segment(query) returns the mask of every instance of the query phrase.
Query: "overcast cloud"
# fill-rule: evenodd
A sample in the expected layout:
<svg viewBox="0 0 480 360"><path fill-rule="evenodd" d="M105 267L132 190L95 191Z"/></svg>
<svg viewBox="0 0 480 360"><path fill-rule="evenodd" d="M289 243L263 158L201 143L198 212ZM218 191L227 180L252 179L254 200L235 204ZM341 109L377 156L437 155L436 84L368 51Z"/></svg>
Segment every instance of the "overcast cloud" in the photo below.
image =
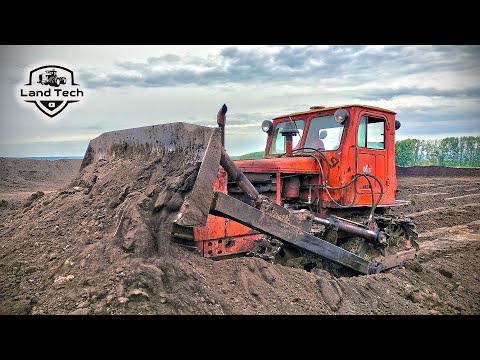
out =
<svg viewBox="0 0 480 360"><path fill-rule="evenodd" d="M480 97L480 46L53 46L2 46L0 54L0 104L1 108L0 137L0 156L50 156L83 155L89 140L104 131L178 121L215 126L216 113L223 103L228 104L226 148L233 155L263 150L265 138L259 127L262 120L305 109L313 105L331 106L358 103L384 107L395 111L402 124L396 139L415 138L441 138L449 136L480 135L479 101ZM79 103L69 105L64 112L49 120L31 104L22 103L16 99L16 88L25 82L26 74L34 66L49 63L66 66L75 72L77 82L86 89L86 98Z"/></svg>

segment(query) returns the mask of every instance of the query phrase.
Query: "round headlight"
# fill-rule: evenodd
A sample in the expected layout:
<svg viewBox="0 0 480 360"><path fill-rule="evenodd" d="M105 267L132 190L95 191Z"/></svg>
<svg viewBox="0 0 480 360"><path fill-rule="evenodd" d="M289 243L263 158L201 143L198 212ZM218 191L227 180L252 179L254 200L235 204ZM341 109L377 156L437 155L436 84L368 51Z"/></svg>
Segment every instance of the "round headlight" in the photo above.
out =
<svg viewBox="0 0 480 360"><path fill-rule="evenodd" d="M272 130L273 126L273 124L271 120L264 120L261 125L262 130L267 133L268 133Z"/></svg>
<svg viewBox="0 0 480 360"><path fill-rule="evenodd" d="M395 120L395 130L398 130L401 126L401 124L399 120Z"/></svg>
<svg viewBox="0 0 480 360"><path fill-rule="evenodd" d="M336 122L341 124L347 120L349 116L348 112L344 109L339 109L334 113L334 117L336 121Z"/></svg>

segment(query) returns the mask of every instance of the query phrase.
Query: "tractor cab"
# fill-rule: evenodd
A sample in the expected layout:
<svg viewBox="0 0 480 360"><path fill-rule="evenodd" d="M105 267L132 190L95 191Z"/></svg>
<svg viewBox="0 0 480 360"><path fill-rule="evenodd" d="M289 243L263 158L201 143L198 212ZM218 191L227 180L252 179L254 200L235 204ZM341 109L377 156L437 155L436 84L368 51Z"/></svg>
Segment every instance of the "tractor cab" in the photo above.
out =
<svg viewBox="0 0 480 360"><path fill-rule="evenodd" d="M308 125L307 122L307 117L290 120L290 118L277 121L270 136L271 138L270 144L266 150L266 156L278 157L286 154L286 137L284 134L284 129L293 126L297 132L293 134L293 149L298 155L302 152L327 151L337 150L341 143L344 128L344 124L336 122L333 114L321 116L312 116L308 118Z"/></svg>
<svg viewBox="0 0 480 360"><path fill-rule="evenodd" d="M362 105L348 105L339 107L325 107L315 106L306 111L289 114L262 122L262 129L268 136L263 159L235 161L239 167L254 184L258 180L259 188L279 204L298 209L307 209L324 214L329 209L340 209L344 207L387 207L401 205L395 199L396 182L395 163L395 131L401 124L395 120L395 112L385 109ZM266 180L258 174L270 174L271 187L259 182Z"/></svg>
<svg viewBox="0 0 480 360"><path fill-rule="evenodd" d="M385 150L385 128L389 129L392 121L394 127L399 127L399 122L395 122L394 117L389 118L386 114L381 114L377 112L384 112L394 115L396 114L389 110L360 105L352 105L339 108L328 108L317 106L311 107L309 111L291 114L276 118L272 121L267 120L262 123L262 130L269 134L264 157L277 157L291 154L286 153L285 137L283 130L290 127L294 127L296 131L293 138L293 150L297 152L332 151L338 150L341 144L349 142L347 137L343 137L345 128L348 128L350 133L358 133L356 147ZM363 108L368 111L358 112L359 108ZM370 132L367 140L367 124ZM353 119L350 113L355 116Z"/></svg>

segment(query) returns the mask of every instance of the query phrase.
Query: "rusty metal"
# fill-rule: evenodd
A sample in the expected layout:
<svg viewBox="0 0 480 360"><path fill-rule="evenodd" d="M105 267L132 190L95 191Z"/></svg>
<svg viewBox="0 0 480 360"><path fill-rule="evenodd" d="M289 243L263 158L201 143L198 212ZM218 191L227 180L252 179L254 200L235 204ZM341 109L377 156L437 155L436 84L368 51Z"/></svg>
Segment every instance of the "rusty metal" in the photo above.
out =
<svg viewBox="0 0 480 360"><path fill-rule="evenodd" d="M334 216L330 216L329 219L312 216L312 221L321 224L328 228L332 228L336 231L340 230L346 232L350 234L359 236L368 240L375 243L379 241L379 237L381 236L381 232L377 230L370 230L340 219Z"/></svg>
<svg viewBox="0 0 480 360"><path fill-rule="evenodd" d="M292 137L290 136L286 136L286 140L285 138L286 144L286 148L285 155L289 157L292 156L293 147L292 143L293 143Z"/></svg>
<svg viewBox="0 0 480 360"><path fill-rule="evenodd" d="M221 130L221 143L224 148L225 144L225 130L226 118L227 108L226 104L223 104L223 105L220 109L217 114L217 123L219 127Z"/></svg>
<svg viewBox="0 0 480 360"><path fill-rule="evenodd" d="M276 203L279 205L281 205L281 200L282 186L281 175L278 171L276 174Z"/></svg>
<svg viewBox="0 0 480 360"><path fill-rule="evenodd" d="M224 149L222 149L220 163L227 173L229 174L233 181L235 181L245 194L247 194L252 200L257 201L259 197L259 193L257 190L233 161L228 155Z"/></svg>
<svg viewBox="0 0 480 360"><path fill-rule="evenodd" d="M212 257L243 253L252 250L254 245L254 239L265 236L250 228L232 220L212 215L208 215L205 226L197 226L192 229L196 246L205 257ZM214 190L227 194L227 173L219 166L219 172L214 184Z"/></svg>
<svg viewBox="0 0 480 360"><path fill-rule="evenodd" d="M311 218L315 222L324 225L324 226L334 228L346 232L350 234L359 236L368 240L372 242L377 242L380 234L379 230L369 230L339 219L333 216L331 216L327 219L320 218L315 216Z"/></svg>
<svg viewBox="0 0 480 360"><path fill-rule="evenodd" d="M258 257L267 260L271 261L273 263L276 254L278 254L283 247L284 244L280 241L274 238L270 237L262 237L254 241L254 248L245 255L249 256Z"/></svg>
<svg viewBox="0 0 480 360"><path fill-rule="evenodd" d="M295 176L288 178L284 180L284 186L282 192L283 197L286 199L295 199L299 197L300 191L300 181L299 177Z"/></svg>
<svg viewBox="0 0 480 360"><path fill-rule="evenodd" d="M192 190L186 197L180 209L179 213L175 222L181 226L201 226L206 224L207 219L211 203L213 198L214 184L217 177L222 148L221 143L219 129L214 129L208 142L194 186Z"/></svg>
<svg viewBox="0 0 480 360"><path fill-rule="evenodd" d="M375 262L370 262L350 252L303 231L299 228L244 203L234 198L216 191L212 204L211 213L215 215L232 219L256 230L279 239L292 245L306 250L340 264L351 268L361 273L366 274L382 271L384 267L380 264Z"/></svg>
<svg viewBox="0 0 480 360"><path fill-rule="evenodd" d="M202 241L203 249L203 257L214 257L225 256L233 254L237 254L246 253L252 251L255 241L260 237L257 233L256 235L245 235L238 237L223 237L219 239L211 239Z"/></svg>
<svg viewBox="0 0 480 360"><path fill-rule="evenodd" d="M400 265L405 262L405 261L414 259L416 256L416 249L410 249L410 250L399 252L395 254L387 256L382 259L382 263L386 269L392 268Z"/></svg>
<svg viewBox="0 0 480 360"><path fill-rule="evenodd" d="M385 215L387 216L375 215L375 220L379 227L386 235L386 242L390 248L397 248L402 247L406 249L415 248L413 249L419 250L419 246L417 242L418 236L415 225L411 219L395 216Z"/></svg>
<svg viewBox="0 0 480 360"><path fill-rule="evenodd" d="M91 163L102 161L111 161L128 157L133 159L146 160L166 156L170 156L176 152L184 153L183 162L187 164L195 164L202 161L206 151L206 147L216 129L212 128L180 122L141 127L107 132L90 141L81 166L81 170Z"/></svg>
<svg viewBox="0 0 480 360"><path fill-rule="evenodd" d="M298 135L298 131L294 122L290 121L285 123L284 128L280 130L281 135L285 137L285 156L290 157L292 156L293 146L293 136L294 136Z"/></svg>

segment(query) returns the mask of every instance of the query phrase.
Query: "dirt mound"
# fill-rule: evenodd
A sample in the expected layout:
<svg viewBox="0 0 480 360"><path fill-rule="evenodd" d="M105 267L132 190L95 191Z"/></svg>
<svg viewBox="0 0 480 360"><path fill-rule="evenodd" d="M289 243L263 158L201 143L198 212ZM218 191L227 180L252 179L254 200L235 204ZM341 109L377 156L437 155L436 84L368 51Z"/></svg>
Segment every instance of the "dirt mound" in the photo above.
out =
<svg viewBox="0 0 480 360"><path fill-rule="evenodd" d="M458 211L466 227L431 235L443 225L428 223L423 230L431 234L422 238L421 246L425 249L417 260L383 274L337 278L322 270L305 271L301 264L296 268L273 264L257 258L238 258L212 261L170 242L169 225L178 211L182 201L191 191L198 169L199 155L205 134L196 134L196 141L190 142L191 155L173 150L165 153L153 147L141 151L128 145L114 148L105 153L99 153L95 144L90 147L80 173L68 186L53 193L37 194L24 201L24 206L13 210L0 210L0 313L15 314L351 314L434 314L480 313L479 265L477 259L480 253L477 224L480 214ZM401 198L416 200L416 204L407 211L426 211L417 195L427 188L429 193L445 193L450 205L463 206L465 201L455 198L476 187L466 180L461 187L445 178L436 182L404 178L399 183Z"/></svg>
<svg viewBox="0 0 480 360"><path fill-rule="evenodd" d="M16 158L6 158L0 157L0 191L5 192L9 190L18 191L22 189L31 190L38 188L38 186L43 186L47 189L57 189L66 185L77 174L82 160L67 159L63 159L51 161Z"/></svg>
<svg viewBox="0 0 480 360"><path fill-rule="evenodd" d="M31 196L33 192L40 191L47 194L67 185L77 174L81 164L81 160L76 160L64 159L51 161L15 158L0 158L0 209L22 207L21 201L25 200Z"/></svg>
<svg viewBox="0 0 480 360"><path fill-rule="evenodd" d="M401 167L397 166L396 169L397 176L405 176L436 177L440 176L443 177L447 176L460 177L480 177L480 168L456 168L452 167L430 166L421 166Z"/></svg>

